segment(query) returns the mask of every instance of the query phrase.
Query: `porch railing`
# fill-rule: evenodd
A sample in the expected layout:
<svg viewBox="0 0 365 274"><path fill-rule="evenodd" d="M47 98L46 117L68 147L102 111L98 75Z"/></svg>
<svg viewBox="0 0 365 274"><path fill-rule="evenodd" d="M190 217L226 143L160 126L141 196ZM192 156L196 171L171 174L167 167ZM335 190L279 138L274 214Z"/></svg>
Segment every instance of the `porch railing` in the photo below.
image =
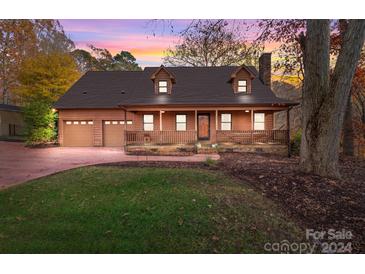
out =
<svg viewBox="0 0 365 274"><path fill-rule="evenodd" d="M196 131L192 130L184 131L166 130L160 131L142 131L144 130L136 131L131 131L129 129L126 133L126 145L162 145L185 144L194 144L196 141Z"/></svg>
<svg viewBox="0 0 365 274"><path fill-rule="evenodd" d="M126 130L126 145L165 145L188 144L193 144L197 142L197 132L193 130L183 131L168 130L158 131L159 130L152 131L134 130L136 131ZM216 143L248 144L281 144L286 145L288 140L288 130L244 130L246 131L238 130L225 131L219 130L216 133Z"/></svg>
<svg viewBox="0 0 365 274"><path fill-rule="evenodd" d="M247 131L235 130L227 131L217 130L217 143L223 143L246 144L287 144L288 138L288 130L245 130Z"/></svg>

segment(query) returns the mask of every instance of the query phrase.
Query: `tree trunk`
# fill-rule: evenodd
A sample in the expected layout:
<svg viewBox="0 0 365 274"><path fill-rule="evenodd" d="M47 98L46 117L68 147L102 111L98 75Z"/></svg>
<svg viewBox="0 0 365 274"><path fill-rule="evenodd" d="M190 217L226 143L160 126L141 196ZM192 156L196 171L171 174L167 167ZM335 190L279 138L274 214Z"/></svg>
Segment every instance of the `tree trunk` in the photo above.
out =
<svg viewBox="0 0 365 274"><path fill-rule="evenodd" d="M303 171L310 172L323 176L332 177L339 177L338 162L340 138L345 110L350 91L351 83L360 54L361 48L364 42L365 30L365 20L351 20L344 37L344 42L338 56L333 75L330 82L330 29L329 20L308 20L307 25L307 31L305 51L305 73L302 108L302 124L303 129L300 158L300 166Z"/></svg>
<svg viewBox="0 0 365 274"><path fill-rule="evenodd" d="M362 116L361 119L363 128L365 128L365 103L364 101L363 106ZM365 140L365 131L364 129L363 136Z"/></svg>
<svg viewBox="0 0 365 274"><path fill-rule="evenodd" d="M345 115L344 119L343 130L343 151L344 155L350 156L354 156L354 139L353 118L352 105L351 94L348 98Z"/></svg>

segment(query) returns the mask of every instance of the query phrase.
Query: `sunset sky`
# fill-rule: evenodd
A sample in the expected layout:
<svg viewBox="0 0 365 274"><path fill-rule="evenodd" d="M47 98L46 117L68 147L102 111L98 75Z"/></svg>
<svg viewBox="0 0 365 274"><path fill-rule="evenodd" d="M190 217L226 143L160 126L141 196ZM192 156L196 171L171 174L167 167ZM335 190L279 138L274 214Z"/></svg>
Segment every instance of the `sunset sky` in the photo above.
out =
<svg viewBox="0 0 365 274"><path fill-rule="evenodd" d="M60 20L66 33L75 43L78 48L86 49L88 44L92 44L97 47L103 48L107 48L110 52L114 54L122 50L130 51L136 58L138 62L142 67L154 65L160 65L162 61L163 53L168 47L173 47L178 40L178 32L184 29L191 21L189 20L172 20L172 24L175 30L171 33L170 24L166 21L161 20L157 21L151 20ZM253 20L234 20L233 24L239 24L243 22L251 26L255 21ZM251 40L254 35L255 31L251 29L251 33L247 33L247 37ZM268 45L268 49L273 49L272 45Z"/></svg>

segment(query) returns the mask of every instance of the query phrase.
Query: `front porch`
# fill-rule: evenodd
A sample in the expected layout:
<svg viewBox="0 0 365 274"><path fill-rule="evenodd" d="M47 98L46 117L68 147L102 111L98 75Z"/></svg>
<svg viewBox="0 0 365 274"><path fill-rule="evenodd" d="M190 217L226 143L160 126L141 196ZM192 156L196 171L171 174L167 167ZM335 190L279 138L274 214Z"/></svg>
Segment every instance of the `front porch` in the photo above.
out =
<svg viewBox="0 0 365 274"><path fill-rule="evenodd" d="M126 128L124 134L125 151L169 151L198 152L202 148L205 154L210 148L215 151L225 149L230 151L234 150L247 151L266 151L271 147L280 147L288 152L289 140L289 123L286 129L275 129L274 124L274 112L279 111L288 110L288 108L280 107L272 108L252 108L248 109L238 108L210 109L206 108L202 109L178 109L148 110L144 109L132 110L128 109L126 112L133 112L135 119L134 128ZM289 110L287 111L288 119L289 122Z"/></svg>
<svg viewBox="0 0 365 274"><path fill-rule="evenodd" d="M126 154L141 155L182 155L184 156L196 154L212 154L220 152L239 152L268 153L282 155L288 155L287 130L264 130L260 131L234 131L230 132L224 131L217 131L216 135L217 139L215 144L197 139L197 131L184 132L172 131L155 131L151 132L137 131L127 131L126 134L127 145L125 147Z"/></svg>

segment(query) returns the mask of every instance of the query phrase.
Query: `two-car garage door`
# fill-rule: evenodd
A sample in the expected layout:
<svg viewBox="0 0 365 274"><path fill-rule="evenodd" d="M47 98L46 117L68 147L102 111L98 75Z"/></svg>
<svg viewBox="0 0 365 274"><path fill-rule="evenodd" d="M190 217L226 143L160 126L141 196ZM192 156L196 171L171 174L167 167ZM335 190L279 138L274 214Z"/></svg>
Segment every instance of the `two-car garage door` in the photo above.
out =
<svg viewBox="0 0 365 274"><path fill-rule="evenodd" d="M94 138L93 121L65 121L64 126L64 146L84 147L93 146L94 144ZM103 146L114 147L123 147L124 127L124 121L103 121L102 133L103 137Z"/></svg>

